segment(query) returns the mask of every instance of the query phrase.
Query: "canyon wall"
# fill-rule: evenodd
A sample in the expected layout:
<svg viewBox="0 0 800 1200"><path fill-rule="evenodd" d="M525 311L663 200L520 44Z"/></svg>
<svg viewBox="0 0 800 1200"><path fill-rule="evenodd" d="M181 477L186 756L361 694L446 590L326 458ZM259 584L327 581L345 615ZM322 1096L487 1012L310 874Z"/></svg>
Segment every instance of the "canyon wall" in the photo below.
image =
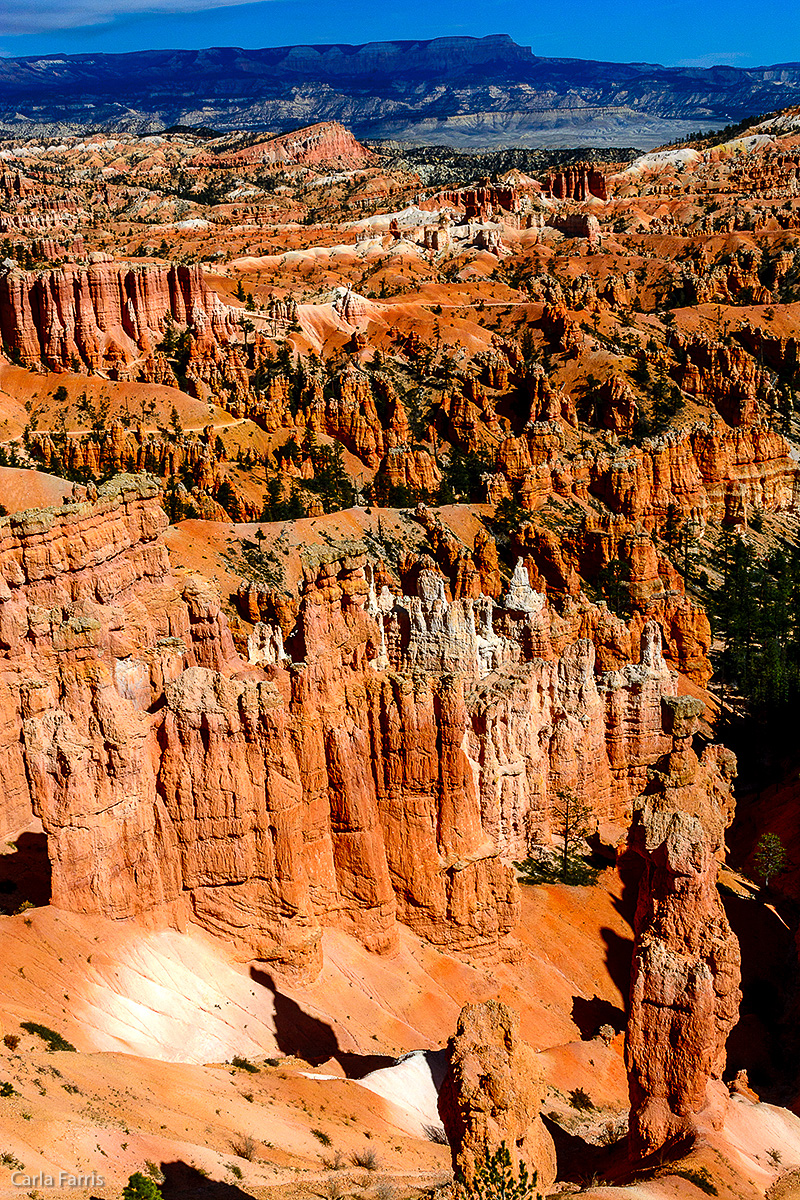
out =
<svg viewBox="0 0 800 1200"><path fill-rule="evenodd" d="M432 559L421 561L412 596L378 589L365 554L306 566L297 622L283 652L279 630L257 625L250 665L237 657L217 598L207 581L171 571L161 536L166 522L155 483L142 476L123 476L100 488L97 500L3 518L0 524L0 644L4 722L1 749L7 784L2 812L3 832L22 827L34 811L46 830L56 906L121 918L138 914L160 921L194 920L230 941L243 954L311 975L319 969L321 931L327 924L348 929L376 951L393 946L399 920L436 945L480 955L500 953L517 918L518 896L511 863L551 834L551 804L561 787L576 787L591 800L597 818L626 823L650 763L667 747L660 723L661 699L676 687L661 655L660 627L651 621L641 632L641 662L598 674L585 609L560 616L530 584L522 563L500 604L483 595L447 599L445 578Z"/></svg>
<svg viewBox="0 0 800 1200"><path fill-rule="evenodd" d="M595 496L613 513L638 522L649 531L663 532L669 513L697 522L699 526L759 508L769 511L784 511L793 505L799 472L784 438L764 420L736 429L717 418L645 439L641 446L621 447L570 460L561 455L562 441L557 425L550 421L533 425L524 435L506 438L497 452L496 473L488 483L492 500L509 494L509 484L518 488L522 507L535 512L552 493L584 500Z"/></svg>
<svg viewBox="0 0 800 1200"><path fill-rule="evenodd" d="M27 272L14 268L0 270L0 336L5 351L26 366L36 368L106 371L127 376L132 364L137 364L132 377L161 382L174 382L174 375L162 356L155 354L168 322L192 326L197 344L195 352L230 341L234 326L228 310L206 284L200 265L182 266L140 265L100 262L87 267L69 266L53 271Z"/></svg>

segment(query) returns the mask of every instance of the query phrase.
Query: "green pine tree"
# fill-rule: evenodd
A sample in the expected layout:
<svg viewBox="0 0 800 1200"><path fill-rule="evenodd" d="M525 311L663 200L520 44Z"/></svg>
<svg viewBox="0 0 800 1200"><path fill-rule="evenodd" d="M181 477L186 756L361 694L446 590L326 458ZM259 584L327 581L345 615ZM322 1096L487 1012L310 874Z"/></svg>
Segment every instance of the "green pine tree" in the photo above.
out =
<svg viewBox="0 0 800 1200"><path fill-rule="evenodd" d="M787 864L787 856L785 848L779 836L771 831L761 835L756 844L753 861L755 871L764 881L765 888L769 888L770 880L784 871Z"/></svg>
<svg viewBox="0 0 800 1200"><path fill-rule="evenodd" d="M477 1166L471 1183L467 1184L462 1173L457 1173L457 1183L460 1195L463 1200L539 1200L539 1194L536 1189L537 1173L530 1175L524 1163L520 1164L518 1169L514 1170L507 1146L504 1141L493 1155L487 1150L485 1160Z"/></svg>
<svg viewBox="0 0 800 1200"><path fill-rule="evenodd" d="M153 1180L138 1171L130 1176L129 1180L123 1191L123 1200L162 1200L162 1194L160 1189Z"/></svg>

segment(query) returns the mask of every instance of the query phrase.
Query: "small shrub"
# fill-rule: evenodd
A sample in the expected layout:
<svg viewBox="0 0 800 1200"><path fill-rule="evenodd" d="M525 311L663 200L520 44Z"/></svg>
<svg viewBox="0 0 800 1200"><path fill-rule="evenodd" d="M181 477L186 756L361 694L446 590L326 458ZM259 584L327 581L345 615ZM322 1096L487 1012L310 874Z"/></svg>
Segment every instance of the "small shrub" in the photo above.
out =
<svg viewBox="0 0 800 1200"><path fill-rule="evenodd" d="M21 1022L20 1027L27 1032L37 1036L46 1043L48 1050L53 1051L70 1051L75 1052L76 1048L59 1034L45 1026L34 1022Z"/></svg>
<svg viewBox="0 0 800 1200"><path fill-rule="evenodd" d="M343 1169L345 1165L345 1161L340 1150L337 1149L334 1153L332 1158L323 1158L322 1161L323 1167L327 1170L338 1170Z"/></svg>
<svg viewBox="0 0 800 1200"><path fill-rule="evenodd" d="M615 1145L624 1139L627 1135L628 1125L627 1119L622 1118L615 1120L609 1120L604 1123L599 1132L598 1137L598 1145L609 1147Z"/></svg>
<svg viewBox="0 0 800 1200"><path fill-rule="evenodd" d="M443 1127L431 1124L426 1124L422 1129L427 1140L435 1144L448 1145L449 1140Z"/></svg>
<svg viewBox="0 0 800 1200"><path fill-rule="evenodd" d="M232 1142L232 1149L237 1156L243 1158L248 1161L252 1161L255 1156L257 1146L254 1137L247 1135L237 1139Z"/></svg>
<svg viewBox="0 0 800 1200"><path fill-rule="evenodd" d="M698 1188L706 1194L715 1196L719 1194L716 1186L713 1182L706 1167L701 1167L696 1169L689 1169L677 1170L672 1173L692 1183Z"/></svg>
<svg viewBox="0 0 800 1200"><path fill-rule="evenodd" d="M260 1068L245 1057L239 1056L234 1056L231 1061L231 1064L238 1069L244 1070L250 1073L258 1073Z"/></svg>
<svg viewBox="0 0 800 1200"><path fill-rule="evenodd" d="M371 1147L364 1150L352 1152L351 1160L354 1166L371 1171L378 1169L378 1162L376 1153Z"/></svg>
<svg viewBox="0 0 800 1200"><path fill-rule="evenodd" d="M610 1183L596 1172L592 1172L579 1176L581 1188L586 1190L610 1186Z"/></svg>
<svg viewBox="0 0 800 1200"><path fill-rule="evenodd" d="M227 1164L227 1169L237 1180L241 1180L243 1177L243 1173L241 1169L238 1164L232 1163Z"/></svg>
<svg viewBox="0 0 800 1200"><path fill-rule="evenodd" d="M15 1051L19 1045L20 1039L18 1035L8 1033L4 1035L3 1041L6 1048L11 1051Z"/></svg>
<svg viewBox="0 0 800 1200"><path fill-rule="evenodd" d="M541 853L535 857L531 857L513 864L520 874L520 881L525 884L554 883L564 882L572 886L591 886L596 883L599 873L598 869L592 866L585 858L574 854L568 855L565 863L562 856L551 853Z"/></svg>
<svg viewBox="0 0 800 1200"><path fill-rule="evenodd" d="M775 1148L767 1149L767 1156L775 1168L777 1169L782 1160L782 1156L779 1150Z"/></svg>
<svg viewBox="0 0 800 1200"><path fill-rule="evenodd" d="M769 888L770 882L773 877L782 874L786 868L787 862L786 850L779 836L772 832L766 832L758 839L753 857L753 864L756 872L764 881L765 888Z"/></svg>
<svg viewBox="0 0 800 1200"><path fill-rule="evenodd" d="M11 1152L4 1152L0 1154L0 1164L16 1170L24 1170L24 1164L17 1159Z"/></svg>
<svg viewBox="0 0 800 1200"><path fill-rule="evenodd" d="M578 1111L591 1111L594 1107L593 1102L586 1091L581 1088L576 1088L570 1093L569 1098L570 1105Z"/></svg>
<svg viewBox="0 0 800 1200"><path fill-rule="evenodd" d="M0 1084L0 1097L5 1098L13 1096L16 1092L12 1084L7 1081Z"/></svg>
<svg viewBox="0 0 800 1200"><path fill-rule="evenodd" d="M484 1163L477 1164L471 1187L467 1188L462 1174L457 1172L458 1195L467 1196L472 1200L495 1200L501 1196L504 1200L538 1200L538 1194L536 1189L537 1175L535 1171L530 1177L524 1164L520 1165L518 1173L514 1173L508 1148L504 1142L493 1155L487 1152Z"/></svg>
<svg viewBox="0 0 800 1200"><path fill-rule="evenodd" d="M312 1135L324 1146L327 1147L331 1145L331 1139L329 1135L320 1129L315 1128L311 1130Z"/></svg>
<svg viewBox="0 0 800 1200"><path fill-rule="evenodd" d="M150 1177L158 1184L163 1184L165 1176L159 1166L150 1160L146 1160L145 1167L145 1173Z"/></svg>
<svg viewBox="0 0 800 1200"><path fill-rule="evenodd" d="M325 1183L321 1194L325 1200L343 1200L345 1194L339 1181L335 1178L329 1178Z"/></svg>
<svg viewBox="0 0 800 1200"><path fill-rule="evenodd" d="M129 1180L123 1191L123 1200L162 1200L162 1194L154 1180L138 1171L130 1176Z"/></svg>

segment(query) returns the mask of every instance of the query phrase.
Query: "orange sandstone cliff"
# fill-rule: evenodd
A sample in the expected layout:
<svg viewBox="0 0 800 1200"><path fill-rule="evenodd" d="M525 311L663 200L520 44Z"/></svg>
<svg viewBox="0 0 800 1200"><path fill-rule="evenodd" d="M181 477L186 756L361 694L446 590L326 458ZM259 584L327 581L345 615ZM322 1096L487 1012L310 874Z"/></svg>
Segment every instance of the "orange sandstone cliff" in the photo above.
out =
<svg viewBox="0 0 800 1200"><path fill-rule="evenodd" d="M201 266L136 265L100 262L87 266L68 266L56 271L31 272L5 267L0 272L0 337L5 348L24 365L37 368L108 371L120 376L174 383L174 376L164 357L156 353L168 322L192 327L196 343L195 353L201 355L204 348L229 341L233 325L229 310L207 286Z"/></svg>
<svg viewBox="0 0 800 1200"><path fill-rule="evenodd" d="M593 643L534 590L521 563L499 606L489 597L446 599L444 578L431 561L417 573L415 596L376 590L365 554L307 565L297 625L284 648L279 628L257 625L248 665L236 656L225 617L208 582L171 571L161 536L166 522L155 485L142 476L121 476L100 489L96 500L2 519L0 625L6 715L2 751L8 782L3 829L19 827L34 810L44 824L53 870L54 905L118 918L142 913L157 921L191 919L228 939L245 954L313 975L319 967L321 929L331 925L350 930L376 951L392 947L400 920L434 943L471 953L498 954L515 922L518 900L511 862L550 834L551 804L560 788L575 785L590 798L597 818L626 822L650 764L667 745L660 724L661 698L675 692L675 679L661 658L659 626L652 622L643 630L641 662L597 674Z"/></svg>

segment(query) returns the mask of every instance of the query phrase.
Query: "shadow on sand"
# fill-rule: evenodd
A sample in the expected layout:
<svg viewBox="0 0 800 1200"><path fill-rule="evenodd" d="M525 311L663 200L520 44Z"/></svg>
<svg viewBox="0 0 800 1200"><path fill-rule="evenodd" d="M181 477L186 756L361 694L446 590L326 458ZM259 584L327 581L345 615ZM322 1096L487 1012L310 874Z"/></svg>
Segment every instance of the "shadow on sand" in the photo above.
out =
<svg viewBox="0 0 800 1200"><path fill-rule="evenodd" d="M254 982L267 989L273 994L275 1029L278 1048L283 1054L295 1056L314 1066L319 1066L332 1058L337 1061L348 1078L359 1079L377 1069L391 1065L396 1061L393 1057L379 1054L365 1055L345 1051L340 1048L335 1030L330 1024L304 1011L298 1003L280 991L269 973L257 967L251 967L250 975Z"/></svg>

